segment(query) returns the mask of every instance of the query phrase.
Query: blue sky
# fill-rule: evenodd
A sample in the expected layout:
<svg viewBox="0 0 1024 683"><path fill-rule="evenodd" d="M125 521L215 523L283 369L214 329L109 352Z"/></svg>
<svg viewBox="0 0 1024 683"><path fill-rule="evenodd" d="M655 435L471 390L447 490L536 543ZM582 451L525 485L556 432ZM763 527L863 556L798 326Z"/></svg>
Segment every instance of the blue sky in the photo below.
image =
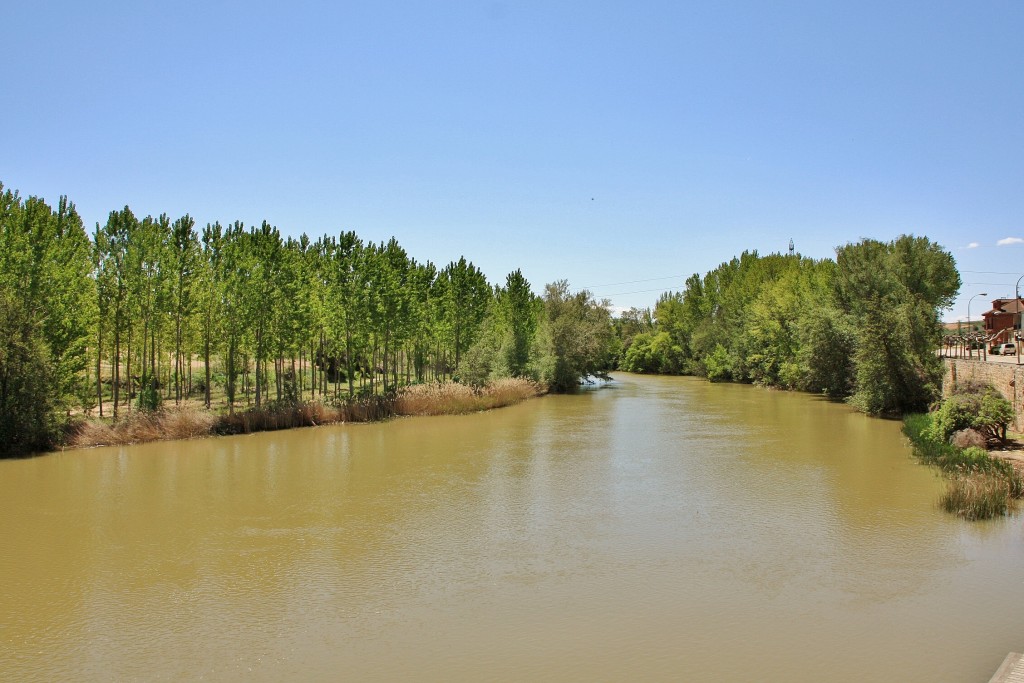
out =
<svg viewBox="0 0 1024 683"><path fill-rule="evenodd" d="M191 214L199 223L268 220L290 235L356 231L367 241L395 237L415 258L443 265L464 254L496 282L519 267L537 289L561 277L623 307L652 305L660 292L745 250L784 251L792 237L799 252L817 258L834 256L835 246L867 237L889 240L904 232L928 236L954 253L965 285L947 320L966 314L968 297L976 317L982 299L1011 294L1024 266L1024 2L785 2L751 2L137 3L13 3L4 9L0 119L4 132L0 183L54 202L67 193L90 227L127 203L138 214Z"/></svg>

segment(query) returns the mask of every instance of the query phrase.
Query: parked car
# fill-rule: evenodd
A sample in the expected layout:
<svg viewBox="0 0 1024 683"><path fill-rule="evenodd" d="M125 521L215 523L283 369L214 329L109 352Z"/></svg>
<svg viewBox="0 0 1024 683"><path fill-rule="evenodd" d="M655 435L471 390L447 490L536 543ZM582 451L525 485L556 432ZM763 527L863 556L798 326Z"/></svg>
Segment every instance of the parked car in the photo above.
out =
<svg viewBox="0 0 1024 683"><path fill-rule="evenodd" d="M1000 351L1001 344L991 344L987 352L992 355L999 355Z"/></svg>
<svg viewBox="0 0 1024 683"><path fill-rule="evenodd" d="M1005 343L1000 346L999 355L1016 355L1016 347L1015 343Z"/></svg>

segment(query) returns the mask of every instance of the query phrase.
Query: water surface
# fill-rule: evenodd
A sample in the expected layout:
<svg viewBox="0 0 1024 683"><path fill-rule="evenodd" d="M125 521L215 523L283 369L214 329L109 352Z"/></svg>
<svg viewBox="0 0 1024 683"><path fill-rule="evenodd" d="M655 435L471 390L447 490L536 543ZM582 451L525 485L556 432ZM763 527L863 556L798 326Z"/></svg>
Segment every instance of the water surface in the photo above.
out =
<svg viewBox="0 0 1024 683"><path fill-rule="evenodd" d="M698 380L622 375L610 386L576 396L551 396L494 412L62 453L0 465L0 680L404 680L987 681L1007 652L1024 648L1024 532L1020 516L983 523L966 523L935 509L943 485L931 469L915 464L895 422L871 419L815 397Z"/></svg>

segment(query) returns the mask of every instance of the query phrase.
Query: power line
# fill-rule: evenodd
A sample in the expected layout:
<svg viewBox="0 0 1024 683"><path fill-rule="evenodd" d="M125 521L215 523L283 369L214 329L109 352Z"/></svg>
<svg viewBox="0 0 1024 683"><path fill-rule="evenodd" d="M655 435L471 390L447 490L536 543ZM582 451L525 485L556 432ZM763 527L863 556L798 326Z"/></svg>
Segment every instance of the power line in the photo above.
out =
<svg viewBox="0 0 1024 683"><path fill-rule="evenodd" d="M625 295L641 293L657 292L661 292L676 291L670 288L661 288L659 289L653 289L639 290L627 292L623 292L604 294L598 295L601 297L624 296Z"/></svg>
<svg viewBox="0 0 1024 683"><path fill-rule="evenodd" d="M629 281L618 282L584 286L583 289L594 289L602 287L649 282L668 279L682 278L689 277L684 275L671 275L673 276L668 276L644 279ZM652 292L657 290L648 290Z"/></svg>

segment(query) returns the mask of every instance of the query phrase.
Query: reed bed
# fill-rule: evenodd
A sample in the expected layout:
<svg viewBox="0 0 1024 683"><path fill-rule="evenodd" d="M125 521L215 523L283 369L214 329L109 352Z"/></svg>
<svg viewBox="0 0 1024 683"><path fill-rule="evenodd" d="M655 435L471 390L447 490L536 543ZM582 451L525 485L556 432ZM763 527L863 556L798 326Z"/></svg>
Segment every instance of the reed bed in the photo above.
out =
<svg viewBox="0 0 1024 683"><path fill-rule="evenodd" d="M940 500L940 506L945 510L970 520L986 519L1007 514L1011 507L1013 499L1009 490L1009 482L1004 478L996 475L976 474L955 475L949 479L947 491Z"/></svg>
<svg viewBox="0 0 1024 683"><path fill-rule="evenodd" d="M152 441L185 439L214 435L244 434L337 423L380 421L396 415L430 415L470 413L510 405L544 393L543 386L531 381L520 379L501 379L479 389L452 382L409 386L389 395L361 396L330 404L318 402L274 403L229 414L220 414L190 407L171 407L152 412L135 412L115 423L99 420L81 421L67 438L65 446L72 448L112 445L125 445Z"/></svg>
<svg viewBox="0 0 1024 683"><path fill-rule="evenodd" d="M68 446L73 447L86 447L106 445L124 445L151 441L183 439L206 436L214 432L219 419L217 415L209 412L190 408L170 408L154 412L136 412L115 423L91 420L83 422L71 437Z"/></svg>
<svg viewBox="0 0 1024 683"><path fill-rule="evenodd" d="M406 386L398 392L395 403L395 412L399 415L448 415L472 413L515 404L527 399L545 393L542 385L527 379L517 378L507 378L494 381L483 387L474 387L449 381L448 382Z"/></svg>
<svg viewBox="0 0 1024 683"><path fill-rule="evenodd" d="M251 409L220 417L216 429L217 434L232 434L249 433L346 422L367 422L383 420L394 415L394 398L390 396L365 396L346 400L335 404L329 405L318 402L305 402L294 404L272 404L259 409Z"/></svg>

